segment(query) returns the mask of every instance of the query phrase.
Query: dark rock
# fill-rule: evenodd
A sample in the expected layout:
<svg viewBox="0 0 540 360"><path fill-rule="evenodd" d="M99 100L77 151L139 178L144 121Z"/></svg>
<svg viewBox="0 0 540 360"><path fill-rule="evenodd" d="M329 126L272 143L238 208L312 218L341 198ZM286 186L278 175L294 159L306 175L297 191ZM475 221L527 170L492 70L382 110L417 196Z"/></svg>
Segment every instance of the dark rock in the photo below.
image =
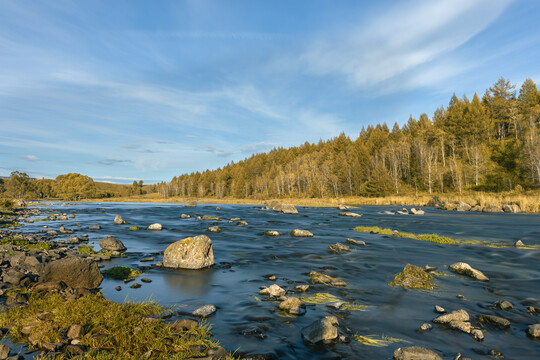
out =
<svg viewBox="0 0 540 360"><path fill-rule="evenodd" d="M28 300L28 295L26 294L18 293L14 293L8 297L6 301L6 305L11 306L11 305L20 304L25 304Z"/></svg>
<svg viewBox="0 0 540 360"><path fill-rule="evenodd" d="M133 283L130 287L131 288L136 289L141 287L141 284L137 283Z"/></svg>
<svg viewBox="0 0 540 360"><path fill-rule="evenodd" d="M124 251L127 249L124 245L120 240L116 238L111 236L107 236L107 237L100 240L99 243L100 247L104 250L113 251Z"/></svg>
<svg viewBox="0 0 540 360"><path fill-rule="evenodd" d="M317 320L310 325L302 329L301 333L304 339L308 342L314 344L321 341L330 341L335 339L338 337L337 328L339 324L338 319L334 316L325 316L323 319Z"/></svg>
<svg viewBox="0 0 540 360"><path fill-rule="evenodd" d="M116 292L117 291L121 291L122 290L121 286L116 286L118 287L115 287Z"/></svg>
<svg viewBox="0 0 540 360"><path fill-rule="evenodd" d="M350 251L350 247L341 243L338 243L327 246L331 249L331 250L338 253L341 252L345 252Z"/></svg>
<svg viewBox="0 0 540 360"><path fill-rule="evenodd" d="M45 264L42 268L39 275L39 283L57 282L61 281L72 287L82 287L90 289L95 289L101 284L103 277L97 265L94 261L72 256Z"/></svg>
<svg viewBox="0 0 540 360"><path fill-rule="evenodd" d="M443 360L437 353L432 350L417 346L412 346L410 347L405 347L399 348L394 351L393 356L394 360Z"/></svg>
<svg viewBox="0 0 540 360"><path fill-rule="evenodd" d="M141 282L147 283L151 283L152 281L151 279L145 278L141 278L141 280L140 278Z"/></svg>
<svg viewBox="0 0 540 360"><path fill-rule="evenodd" d="M502 329L505 329L510 327L510 321L504 318L492 315L482 315L478 318L480 322L498 327Z"/></svg>

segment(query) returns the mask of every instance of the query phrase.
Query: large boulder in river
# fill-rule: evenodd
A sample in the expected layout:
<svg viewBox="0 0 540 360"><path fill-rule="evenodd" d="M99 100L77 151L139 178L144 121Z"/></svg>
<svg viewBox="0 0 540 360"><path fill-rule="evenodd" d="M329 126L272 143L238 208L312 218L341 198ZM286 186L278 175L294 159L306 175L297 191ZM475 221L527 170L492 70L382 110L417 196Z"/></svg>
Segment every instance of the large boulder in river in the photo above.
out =
<svg viewBox="0 0 540 360"><path fill-rule="evenodd" d="M341 216L354 217L363 217L361 216L363 215L352 212L341 212L337 215Z"/></svg>
<svg viewBox="0 0 540 360"><path fill-rule="evenodd" d="M152 223L154 224L150 224L147 228L147 230L157 231L161 231L162 229L162 225L158 223Z"/></svg>
<svg viewBox="0 0 540 360"><path fill-rule="evenodd" d="M98 267L97 263L92 260L73 256L71 256L66 258L50 262L43 266L39 273L39 283L54 283L63 282L70 287L79 288L95 289L101 284L103 277Z"/></svg>
<svg viewBox="0 0 540 360"><path fill-rule="evenodd" d="M334 316L325 316L325 317L312 323L312 324L302 329L301 333L304 339L309 342L314 344L321 341L330 341L336 339L338 335L337 328L339 324L338 319Z"/></svg>
<svg viewBox="0 0 540 360"><path fill-rule="evenodd" d="M466 275L475 279L482 281L489 281L489 278L486 276L480 271L473 268L468 264L463 262L459 262L451 265L449 267L450 270L457 273Z"/></svg>
<svg viewBox="0 0 540 360"><path fill-rule="evenodd" d="M164 267L192 269L199 269L208 267L214 265L214 255L211 240L206 234L193 237L189 237L178 241L168 246L164 253L163 262Z"/></svg>
<svg viewBox="0 0 540 360"><path fill-rule="evenodd" d="M127 224L127 220L126 222L120 215L116 215L113 223L115 224L113 225L120 225Z"/></svg>
<svg viewBox="0 0 540 360"><path fill-rule="evenodd" d="M104 250L115 251L124 251L127 249L126 248L122 242L118 239L114 237L110 236L107 237L102 239L99 242L100 247Z"/></svg>
<svg viewBox="0 0 540 360"><path fill-rule="evenodd" d="M281 204L275 201L273 201L265 207L267 208L265 209L272 210L273 210L277 212L281 212L287 214L298 214L298 212L294 205L290 204Z"/></svg>
<svg viewBox="0 0 540 360"><path fill-rule="evenodd" d="M443 360L437 353L432 350L425 348L417 346L412 346L410 347L403 347L399 348L394 351L393 356L394 360Z"/></svg>

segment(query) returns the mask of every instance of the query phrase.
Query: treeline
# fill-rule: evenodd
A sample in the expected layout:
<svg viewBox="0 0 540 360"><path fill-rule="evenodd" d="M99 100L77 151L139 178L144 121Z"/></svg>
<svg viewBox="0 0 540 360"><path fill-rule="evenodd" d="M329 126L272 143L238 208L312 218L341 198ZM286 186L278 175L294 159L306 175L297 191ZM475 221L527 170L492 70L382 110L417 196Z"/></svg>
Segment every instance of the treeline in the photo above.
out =
<svg viewBox="0 0 540 360"><path fill-rule="evenodd" d="M425 113L417 119L411 116L406 124L401 127L396 123L391 129L385 124L366 127L354 141L343 133L333 139L286 149L277 148L267 153L254 155L247 159L213 171L198 172L175 177L168 183L157 184L157 189L163 197L176 196L186 197L247 198L379 196L419 191L448 193L468 190L501 191L536 188L540 187L540 95L536 85L530 78L525 81L516 95L515 85L501 77L481 98L476 93L472 98L452 96L448 106L437 109L431 118Z"/></svg>
<svg viewBox="0 0 540 360"><path fill-rule="evenodd" d="M77 200L99 198L118 197L134 195L140 195L147 192L143 188L143 181L134 181L133 185L124 185L99 182L95 182L90 177L76 173L71 173L63 175L59 175L56 179L33 179L23 172L13 171L9 178L4 179L0 178L0 197L20 199L54 199ZM148 189L156 193L158 187L151 185Z"/></svg>

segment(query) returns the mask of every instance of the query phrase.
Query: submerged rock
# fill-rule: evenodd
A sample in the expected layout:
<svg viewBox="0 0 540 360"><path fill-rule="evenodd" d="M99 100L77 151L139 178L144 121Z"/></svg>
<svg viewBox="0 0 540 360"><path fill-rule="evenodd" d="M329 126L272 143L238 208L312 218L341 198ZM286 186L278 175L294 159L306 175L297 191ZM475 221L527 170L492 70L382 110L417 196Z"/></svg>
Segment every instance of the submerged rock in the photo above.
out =
<svg viewBox="0 0 540 360"><path fill-rule="evenodd" d="M422 333L426 331L430 330L434 327L431 324L427 323L423 323L419 328L418 332Z"/></svg>
<svg viewBox="0 0 540 360"><path fill-rule="evenodd" d="M309 342L314 344L321 341L328 341L336 339L338 335L337 331L337 327L339 324L338 319L334 316L326 316L322 319L318 320L314 322L310 325L302 329L301 333L304 339Z"/></svg>
<svg viewBox="0 0 540 360"><path fill-rule="evenodd" d="M295 229L291 231L290 235L296 237L313 237L313 235L310 231L306 230Z"/></svg>
<svg viewBox="0 0 540 360"><path fill-rule="evenodd" d="M399 348L394 351L393 356L394 360L443 360L437 353L432 350L425 348L417 346L412 346L410 347L403 347Z"/></svg>
<svg viewBox="0 0 540 360"><path fill-rule="evenodd" d="M482 315L478 318L480 322L498 327L502 329L506 329L510 327L510 321L504 318L492 315Z"/></svg>
<svg viewBox="0 0 540 360"><path fill-rule="evenodd" d="M475 279L482 281L489 281L489 278L486 276L480 271L473 268L468 264L463 262L459 262L451 265L449 267L450 270L457 273L466 275Z"/></svg>
<svg viewBox="0 0 540 360"><path fill-rule="evenodd" d="M347 243L355 245L360 245L364 246L367 244L364 241L352 239L353 238L348 238L346 239L346 243Z"/></svg>
<svg viewBox="0 0 540 360"><path fill-rule="evenodd" d="M124 220L120 215L116 215L113 223L115 225L119 225L128 224L127 221Z"/></svg>
<svg viewBox="0 0 540 360"><path fill-rule="evenodd" d="M500 301L494 304L497 308L498 307L503 310L509 310L513 308L513 304L506 300L502 300L504 301Z"/></svg>
<svg viewBox="0 0 540 360"><path fill-rule="evenodd" d="M428 290L437 288L437 286L433 283L434 277L419 267L409 264L407 264L401 273L396 274L394 280L388 285L395 286L401 286L407 289L428 289Z"/></svg>
<svg viewBox="0 0 540 360"><path fill-rule="evenodd" d="M178 241L168 246L164 253L163 262L163 266L166 267L190 269L200 269L214 265L214 257L211 239L205 235L201 235L193 237L189 237Z"/></svg>
<svg viewBox="0 0 540 360"><path fill-rule="evenodd" d="M345 281L320 273L313 271L308 274L311 278L311 282L315 284L322 284L337 287L346 287L347 283Z"/></svg>
<svg viewBox="0 0 540 360"><path fill-rule="evenodd" d="M345 252L350 251L350 247L345 245L341 243L337 243L335 244L327 246L333 251L336 252Z"/></svg>
<svg viewBox="0 0 540 360"><path fill-rule="evenodd" d="M100 240L98 244L99 244L102 249L108 251L125 251L126 249L125 245L120 240L116 238L111 236L107 236L107 237Z"/></svg>
<svg viewBox="0 0 540 360"><path fill-rule="evenodd" d="M473 329L472 331L471 329L471 335L473 338L475 340L480 342L481 341L484 339L484 334L482 330L477 329Z"/></svg>
<svg viewBox="0 0 540 360"><path fill-rule="evenodd" d="M191 216L186 214L181 214L180 218L184 219L188 219L192 217Z"/></svg>

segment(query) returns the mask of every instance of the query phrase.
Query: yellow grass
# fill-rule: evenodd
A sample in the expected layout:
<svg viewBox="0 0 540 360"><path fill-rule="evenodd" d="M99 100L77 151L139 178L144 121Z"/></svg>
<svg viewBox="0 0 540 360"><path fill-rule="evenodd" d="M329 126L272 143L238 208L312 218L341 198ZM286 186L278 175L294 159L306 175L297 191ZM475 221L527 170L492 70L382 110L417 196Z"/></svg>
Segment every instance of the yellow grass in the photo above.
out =
<svg viewBox="0 0 540 360"><path fill-rule="evenodd" d="M500 206L511 203L518 204L524 213L540 213L540 190L531 190L518 193L512 192L495 193L475 192L467 192L462 195L455 193L444 194L426 193L403 195L395 195L384 197L361 197L357 196L336 198L290 198L270 199L253 198L241 199L228 197L224 198L194 198L174 197L164 198L157 193L127 197L119 197L84 200L95 202L139 202L162 203L186 203L193 201L203 204L227 204L250 205L265 205L275 200L281 203L290 203L296 206L323 207L332 207L342 204L357 206L366 205L378 205L385 206L392 205L422 207L436 194L442 201L463 201L473 206L477 204L481 206L493 205Z"/></svg>

